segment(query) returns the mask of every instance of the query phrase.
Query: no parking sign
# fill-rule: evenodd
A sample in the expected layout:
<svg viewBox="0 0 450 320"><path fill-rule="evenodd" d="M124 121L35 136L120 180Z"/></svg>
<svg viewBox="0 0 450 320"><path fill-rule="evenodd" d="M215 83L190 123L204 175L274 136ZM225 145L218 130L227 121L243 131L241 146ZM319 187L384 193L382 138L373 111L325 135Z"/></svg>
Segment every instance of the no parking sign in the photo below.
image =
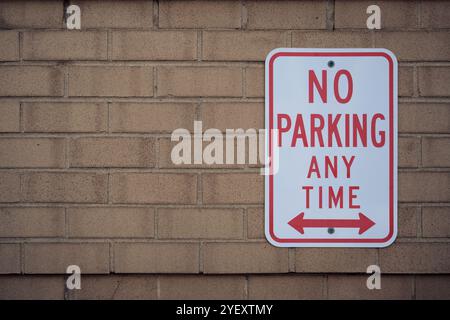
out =
<svg viewBox="0 0 450 320"><path fill-rule="evenodd" d="M393 53L384 49L276 49L266 57L266 118L265 123L269 133L267 143L270 166L265 185L265 225L266 237L274 246L289 247L386 247L395 240L397 232L397 61Z"/></svg>

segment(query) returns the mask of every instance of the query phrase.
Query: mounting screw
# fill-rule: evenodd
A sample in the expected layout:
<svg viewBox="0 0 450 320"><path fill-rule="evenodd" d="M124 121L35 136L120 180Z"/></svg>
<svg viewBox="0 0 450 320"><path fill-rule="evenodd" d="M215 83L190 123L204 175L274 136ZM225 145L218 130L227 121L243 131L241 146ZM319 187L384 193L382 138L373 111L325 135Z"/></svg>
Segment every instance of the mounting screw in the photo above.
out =
<svg viewBox="0 0 450 320"><path fill-rule="evenodd" d="M331 60L327 62L329 63L328 64L327 63L328 67L333 68L335 64L335 62Z"/></svg>

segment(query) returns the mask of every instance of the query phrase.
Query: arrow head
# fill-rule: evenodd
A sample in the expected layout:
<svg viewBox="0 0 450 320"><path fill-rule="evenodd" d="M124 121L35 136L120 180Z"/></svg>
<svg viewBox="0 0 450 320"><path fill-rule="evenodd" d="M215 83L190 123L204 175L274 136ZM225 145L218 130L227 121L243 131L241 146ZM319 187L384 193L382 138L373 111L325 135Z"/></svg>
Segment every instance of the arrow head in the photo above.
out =
<svg viewBox="0 0 450 320"><path fill-rule="evenodd" d="M302 212L288 222L288 224L302 234L304 233L303 225L304 223L304 212Z"/></svg>
<svg viewBox="0 0 450 320"><path fill-rule="evenodd" d="M362 213L359 213L359 234L362 234L375 225L375 222L374 222Z"/></svg>

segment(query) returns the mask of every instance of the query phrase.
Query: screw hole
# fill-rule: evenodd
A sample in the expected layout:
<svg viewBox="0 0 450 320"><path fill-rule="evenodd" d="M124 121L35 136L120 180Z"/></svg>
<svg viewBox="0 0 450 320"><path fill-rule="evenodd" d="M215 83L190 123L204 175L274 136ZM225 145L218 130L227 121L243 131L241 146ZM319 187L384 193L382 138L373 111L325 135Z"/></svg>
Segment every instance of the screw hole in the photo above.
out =
<svg viewBox="0 0 450 320"><path fill-rule="evenodd" d="M329 61L328 62L328 67L333 68L335 64L335 62L331 60Z"/></svg>
<svg viewBox="0 0 450 320"><path fill-rule="evenodd" d="M328 228L328 233L330 234L334 234L335 230L334 228Z"/></svg>

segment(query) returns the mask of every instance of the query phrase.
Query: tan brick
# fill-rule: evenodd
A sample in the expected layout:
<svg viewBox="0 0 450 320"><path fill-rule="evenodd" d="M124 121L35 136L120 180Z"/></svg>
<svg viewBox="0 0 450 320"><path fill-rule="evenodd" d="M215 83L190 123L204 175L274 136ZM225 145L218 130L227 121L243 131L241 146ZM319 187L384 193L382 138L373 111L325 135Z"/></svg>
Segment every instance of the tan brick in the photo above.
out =
<svg viewBox="0 0 450 320"><path fill-rule="evenodd" d="M201 119L203 122L203 129L214 128L224 131L227 129L236 129L241 128L246 130L250 128L258 130L264 128L264 107L263 103L236 103L220 102L218 103L203 103L201 106Z"/></svg>
<svg viewBox="0 0 450 320"><path fill-rule="evenodd" d="M19 174L17 173L4 172L0 172L0 202L16 202L20 201L20 189L21 179Z"/></svg>
<svg viewBox="0 0 450 320"><path fill-rule="evenodd" d="M82 238L120 238L124 237L135 238L150 238L154 237L154 209L146 208L134 208L116 207L100 208L67 208L68 228L68 233L69 237Z"/></svg>
<svg viewBox="0 0 450 320"><path fill-rule="evenodd" d="M160 299L185 300L212 300L223 299L227 300L232 299L244 299L245 285L245 276L224 276L184 275L182 276L162 276L159 278L160 286Z"/></svg>
<svg viewBox="0 0 450 320"><path fill-rule="evenodd" d="M273 31L204 31L203 36L202 58L205 60L218 60L249 61L264 61L268 53L273 49L286 46L286 34L281 32Z"/></svg>
<svg viewBox="0 0 450 320"><path fill-rule="evenodd" d="M106 103L75 102L65 103L53 102L49 103L45 102L27 102L23 104L23 119L25 132L103 132L107 130L108 112Z"/></svg>
<svg viewBox="0 0 450 320"><path fill-rule="evenodd" d="M248 97L264 97L264 69L262 68L246 68L245 71L245 95Z"/></svg>
<svg viewBox="0 0 450 320"><path fill-rule="evenodd" d="M68 265L75 265L79 266L83 274L109 273L109 243L60 243L26 243L24 248L25 260L25 273L36 274L66 273Z"/></svg>
<svg viewBox="0 0 450 320"><path fill-rule="evenodd" d="M5 243L0 243L0 274L5 274L20 273L21 271L20 244L16 244L12 243L11 244ZM0 292L4 290L2 289Z"/></svg>
<svg viewBox="0 0 450 320"><path fill-rule="evenodd" d="M398 70L399 70L398 75L398 95L401 96L413 96L414 94L414 69L411 67L399 67Z"/></svg>
<svg viewBox="0 0 450 320"><path fill-rule="evenodd" d="M171 141L171 138L163 138L159 139L159 168L199 168L204 169L227 168L244 168L246 164L257 164L259 155L255 154L251 159L249 156L249 145L248 141L243 141L245 142L243 154L239 154L244 157L238 159L238 144L240 145L241 141L237 142L237 137L234 141L233 153L234 158L228 159L230 163L227 164L226 152L227 146L227 140L219 133L216 134L205 134L203 139L213 138L217 138L215 146L212 142L206 140L202 143L203 151L203 163L195 164L194 145L191 146L191 154L189 159L183 159L187 163L175 163L172 159L172 150L180 143L182 139ZM222 157L217 152L217 157L211 160L212 163L207 162L206 153L207 155L214 154L212 148L216 146L213 150L220 149L219 141L222 145ZM252 136L255 140L257 144L257 136ZM177 149L174 154L178 155ZM183 134L183 139L186 139Z"/></svg>
<svg viewBox="0 0 450 320"><path fill-rule="evenodd" d="M262 208L250 208L248 209L247 210L247 234L248 238L253 239L265 238L264 225L264 209Z"/></svg>
<svg viewBox="0 0 450 320"><path fill-rule="evenodd" d="M142 299L149 300L157 299L157 276L139 275L87 275L82 278L82 285L80 290L70 290L68 298L72 300L138 300Z"/></svg>
<svg viewBox="0 0 450 320"><path fill-rule="evenodd" d="M0 138L0 167L63 167L65 164L65 139L55 138Z"/></svg>
<svg viewBox="0 0 450 320"><path fill-rule="evenodd" d="M161 204L166 203L171 204L178 203L191 204L196 202L197 186L197 178L195 174L147 173L119 173L111 175L111 199L113 203L150 203Z"/></svg>
<svg viewBox="0 0 450 320"><path fill-rule="evenodd" d="M400 104L399 109L399 119L398 128L399 132L410 133L450 133L450 121L447 120L450 118L450 104L411 104Z"/></svg>
<svg viewBox="0 0 450 320"><path fill-rule="evenodd" d="M151 28L153 25L153 1L120 1L114 0L100 1L78 0L76 4L80 7L82 15L81 26L83 29L90 28Z"/></svg>
<svg viewBox="0 0 450 320"><path fill-rule="evenodd" d="M450 3L447 1L423 1L421 4L421 26L428 28L450 28Z"/></svg>
<svg viewBox="0 0 450 320"><path fill-rule="evenodd" d="M387 248L380 249L379 256L379 264L383 273L449 273L450 269L450 243L397 243Z"/></svg>
<svg viewBox="0 0 450 320"><path fill-rule="evenodd" d="M72 139L70 145L70 167L153 167L155 160L154 138L141 138L89 137Z"/></svg>
<svg viewBox="0 0 450 320"><path fill-rule="evenodd" d="M417 276L415 281L416 285L416 299L421 300L446 300L450 299L450 275L420 275L422 276Z"/></svg>
<svg viewBox="0 0 450 320"><path fill-rule="evenodd" d="M116 243L114 246L114 271L117 273L199 273L199 245L195 243Z"/></svg>
<svg viewBox="0 0 450 320"><path fill-rule="evenodd" d="M0 1L0 28L12 28L10 29L19 28L61 28L63 25L62 15L63 11L63 3L59 1L46 0L37 2L35 1Z"/></svg>
<svg viewBox="0 0 450 320"><path fill-rule="evenodd" d="M422 96L450 96L450 90L448 84L450 81L450 67L423 67L418 69L419 80L419 94ZM448 44L450 45L450 41Z"/></svg>
<svg viewBox="0 0 450 320"><path fill-rule="evenodd" d="M197 60L197 33L193 31L118 31L112 33L112 56L113 60Z"/></svg>
<svg viewBox="0 0 450 320"><path fill-rule="evenodd" d="M181 128L192 130L195 117L195 104L187 103L124 103L113 103L110 108L110 127L112 132L171 132L176 129Z"/></svg>
<svg viewBox="0 0 450 320"><path fill-rule="evenodd" d="M398 199L402 202L444 202L450 200L450 172L400 172L398 181L399 189L399 194Z"/></svg>
<svg viewBox="0 0 450 320"><path fill-rule="evenodd" d="M288 252L286 248L277 248L267 243L205 243L203 246L203 264L205 273L281 273L288 272Z"/></svg>
<svg viewBox="0 0 450 320"><path fill-rule="evenodd" d="M41 276L43 275L35 276L15 275L13 276L0 276L0 286L3 290L0 290L0 299L5 300L54 300L58 299L60 300L64 299L64 295L65 281L63 276Z"/></svg>
<svg viewBox="0 0 450 320"><path fill-rule="evenodd" d="M300 2L292 1L246 1L247 15L247 27L250 29L326 29L326 15L327 5L326 1L304 1Z"/></svg>
<svg viewBox="0 0 450 320"><path fill-rule="evenodd" d="M372 249L348 248L297 248L295 256L295 266L296 272L325 273L359 273L363 272L365 273L368 266L373 264L377 264L377 252Z"/></svg>
<svg viewBox="0 0 450 320"><path fill-rule="evenodd" d="M277 300L318 299L324 298L323 293L325 280L323 276L315 275L295 275L253 276L249 276L248 289L249 299L254 300L266 300L264 299Z"/></svg>
<svg viewBox="0 0 450 320"><path fill-rule="evenodd" d="M396 299L394 300L412 299L413 295L413 277L409 276L404 276L382 275L381 280L381 289L368 290L366 283L368 275L330 275L328 278L328 299L341 299L345 300L352 299L361 299L365 300L370 299Z"/></svg>
<svg viewBox="0 0 450 320"><path fill-rule="evenodd" d="M367 27L366 23L369 16L366 11L369 6L375 4L379 6L381 11L381 29L392 28L412 28L417 27L418 16L417 11L417 1L378 1L375 3L372 1L352 1L347 0L343 1L335 1L335 28L361 28L366 29Z"/></svg>
<svg viewBox="0 0 450 320"><path fill-rule="evenodd" d="M91 203L104 203L107 199L107 182L108 178L106 174L94 173L72 173L50 172L43 172L39 173L28 173L23 176L23 195L24 201L31 202L68 202Z"/></svg>
<svg viewBox="0 0 450 320"><path fill-rule="evenodd" d="M20 105L19 101L12 101L6 100L4 101L0 101L0 115L1 113L0 122L0 132L20 132Z"/></svg>
<svg viewBox="0 0 450 320"><path fill-rule="evenodd" d="M450 167L450 138L440 137L424 137L422 141L422 161L424 167Z"/></svg>
<svg viewBox="0 0 450 320"><path fill-rule="evenodd" d="M168 1L164 0L159 2L159 27L164 28L237 28L241 27L241 10L240 3L235 1Z"/></svg>
<svg viewBox="0 0 450 320"><path fill-rule="evenodd" d="M69 31L33 31L31 32L25 32L23 36L23 58L26 60L107 60L107 32L83 31L79 32Z"/></svg>
<svg viewBox="0 0 450 320"><path fill-rule="evenodd" d="M417 237L417 230L420 219L420 207L413 207L410 206L406 207L398 207L398 237Z"/></svg>
<svg viewBox="0 0 450 320"><path fill-rule="evenodd" d="M0 96L62 96L64 88L64 76L61 69L59 67L47 66L0 66Z"/></svg>
<svg viewBox="0 0 450 320"><path fill-rule="evenodd" d="M242 239L243 235L243 215L242 210L238 209L168 209L158 209L158 238L177 239Z"/></svg>
<svg viewBox="0 0 450 320"><path fill-rule="evenodd" d="M226 174L205 174L202 176L203 192L203 201L208 204L215 203L215 204L230 203L234 204L241 203L262 203L264 198L263 191L263 177L256 173L249 174L243 173L230 173Z"/></svg>
<svg viewBox="0 0 450 320"><path fill-rule="evenodd" d="M241 68L235 67L159 67L157 71L158 87L157 96L183 96L187 97L206 96L226 96L237 97L242 96L242 72Z"/></svg>
<svg viewBox="0 0 450 320"><path fill-rule="evenodd" d="M65 225L64 208L31 207L15 208L0 208L0 237L63 237L65 234Z"/></svg>
<svg viewBox="0 0 450 320"><path fill-rule="evenodd" d="M135 97L153 96L153 68L145 66L116 66L112 67L94 66L85 66L81 67L69 67L69 96L103 96L126 97L137 96Z"/></svg>
<svg viewBox="0 0 450 320"><path fill-rule="evenodd" d="M19 60L19 35L17 31L0 31L0 42L2 45L0 48L0 61L15 61Z"/></svg>
<svg viewBox="0 0 450 320"><path fill-rule="evenodd" d="M386 48L392 51L400 61L412 61L423 60L427 61L446 60L450 59L450 33L446 31L419 31L415 31L413 32L378 32L374 33L375 39L375 47L379 47Z"/></svg>
<svg viewBox="0 0 450 320"><path fill-rule="evenodd" d="M420 138L414 137L398 137L398 167L416 167L419 165L421 149L421 142Z"/></svg>
<svg viewBox="0 0 450 320"><path fill-rule="evenodd" d="M371 38L371 33L367 31L368 32L335 31L331 32L327 31L312 31L306 32L302 31L292 33L292 47L331 48L353 48L357 47L361 48L372 47Z"/></svg>
<svg viewBox="0 0 450 320"><path fill-rule="evenodd" d="M422 237L450 237L450 207L423 207L422 210Z"/></svg>

